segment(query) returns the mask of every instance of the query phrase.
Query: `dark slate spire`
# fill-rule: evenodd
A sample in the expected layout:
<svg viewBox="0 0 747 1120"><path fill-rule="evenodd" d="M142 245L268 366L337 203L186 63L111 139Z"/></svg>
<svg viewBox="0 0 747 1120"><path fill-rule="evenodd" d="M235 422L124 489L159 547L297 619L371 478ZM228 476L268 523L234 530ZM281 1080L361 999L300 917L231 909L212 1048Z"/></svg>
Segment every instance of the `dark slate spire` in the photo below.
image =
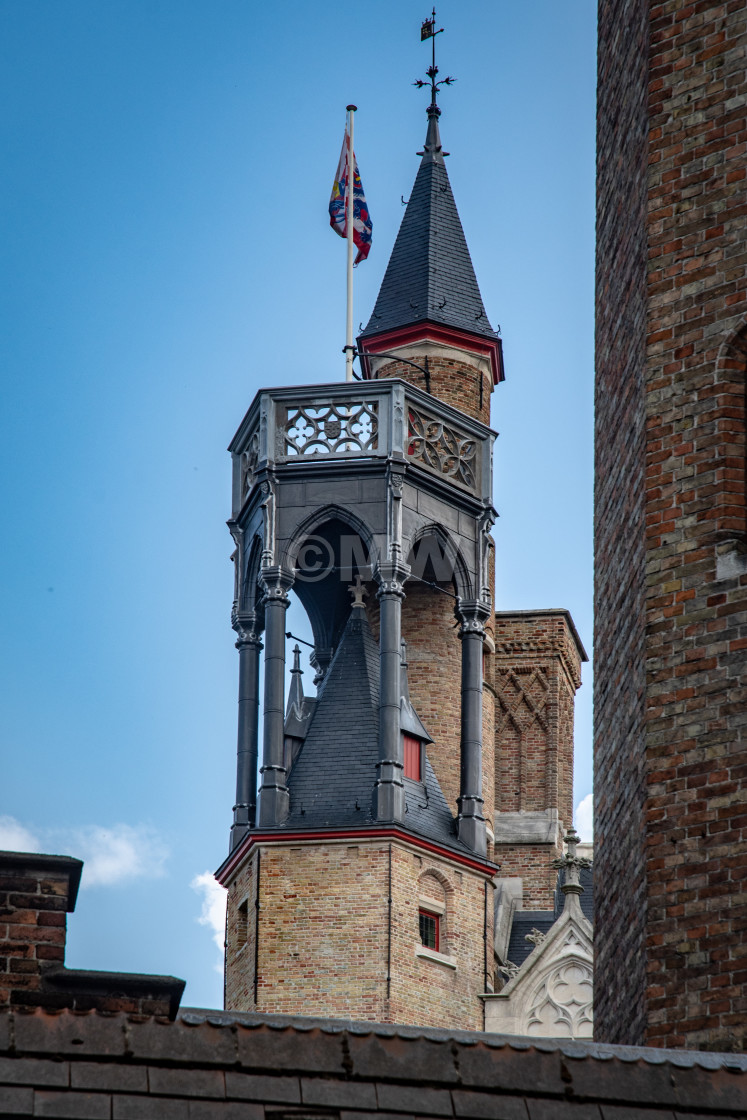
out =
<svg viewBox="0 0 747 1120"><path fill-rule="evenodd" d="M426 321L468 332L494 341L497 337L487 318L445 166L438 124L440 111L434 103L428 107L428 129L420 166L372 315L360 338L364 342L369 337Z"/></svg>

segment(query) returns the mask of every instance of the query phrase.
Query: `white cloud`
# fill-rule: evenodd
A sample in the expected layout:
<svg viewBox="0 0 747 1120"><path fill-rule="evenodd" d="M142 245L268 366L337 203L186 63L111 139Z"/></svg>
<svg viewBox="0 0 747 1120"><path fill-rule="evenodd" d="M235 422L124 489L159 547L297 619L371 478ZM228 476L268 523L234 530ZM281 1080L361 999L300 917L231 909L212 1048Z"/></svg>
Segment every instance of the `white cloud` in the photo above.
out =
<svg viewBox="0 0 747 1120"><path fill-rule="evenodd" d="M11 816L0 816L0 850L9 850L42 853L67 854L84 860L81 887L117 885L134 879L160 877L163 873L168 850L156 831L147 825L132 826L124 824L116 824L110 827L92 825L78 828L56 828L40 829L38 835Z"/></svg>
<svg viewBox="0 0 747 1120"><path fill-rule="evenodd" d="M593 794L588 794L582 800L576 808L575 815L575 823L577 831L582 841L587 842L593 842Z"/></svg>
<svg viewBox="0 0 747 1120"><path fill-rule="evenodd" d="M35 835L17 820L10 815L2 815L0 819L0 850L37 853L42 851L43 847Z"/></svg>
<svg viewBox="0 0 747 1120"><path fill-rule="evenodd" d="M222 975L223 970L227 891L221 886L210 872L206 871L194 877L190 884L191 888L202 895L201 915L195 920L211 929L213 938L220 955L220 961L215 965L215 969Z"/></svg>
<svg viewBox="0 0 747 1120"><path fill-rule="evenodd" d="M139 878L157 878L164 874L164 865L169 853L164 843L155 830L146 825L131 826L124 824L116 824L110 827L92 826L66 831L67 846L84 864L81 886L85 887L113 885Z"/></svg>

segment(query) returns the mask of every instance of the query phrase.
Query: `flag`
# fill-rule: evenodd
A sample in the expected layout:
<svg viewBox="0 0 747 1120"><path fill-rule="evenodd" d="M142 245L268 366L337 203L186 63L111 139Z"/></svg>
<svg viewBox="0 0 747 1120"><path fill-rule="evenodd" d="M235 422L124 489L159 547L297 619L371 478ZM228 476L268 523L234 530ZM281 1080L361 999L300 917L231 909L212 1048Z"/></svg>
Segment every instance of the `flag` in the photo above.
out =
<svg viewBox="0 0 747 1120"><path fill-rule="evenodd" d="M349 134L346 127L340 158L334 181L329 204L330 226L342 237L347 238L346 205L349 175ZM372 224L360 177L358 166L353 152L354 182L354 203L353 210L354 216L353 241L358 250L354 263L358 264L368 256L372 240Z"/></svg>

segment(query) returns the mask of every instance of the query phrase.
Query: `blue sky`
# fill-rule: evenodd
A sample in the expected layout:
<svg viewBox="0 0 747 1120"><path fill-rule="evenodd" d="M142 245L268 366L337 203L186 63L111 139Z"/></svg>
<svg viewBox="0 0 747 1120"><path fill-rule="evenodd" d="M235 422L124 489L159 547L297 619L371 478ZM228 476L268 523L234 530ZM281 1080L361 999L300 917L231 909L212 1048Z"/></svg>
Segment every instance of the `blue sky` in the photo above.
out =
<svg viewBox="0 0 747 1120"><path fill-rule="evenodd" d="M297 2L270 5L244 0L2 0L0 125L5 162L2 327L2 613L4 624L0 838L86 858L87 868L67 944L69 966L171 973L188 979L185 1004L221 1006L222 988L211 923L199 924L205 890L189 885L225 856L234 787L237 660L231 627L230 461L224 449L259 386L339 380L343 375L345 247L329 229L326 209L349 101L357 103L356 152L374 224L373 249L356 273L355 323L368 320L415 174L426 127L426 93L411 87L429 61L418 31L430 5L401 0L344 8ZM442 71L459 79L443 96L441 125L449 172L489 318L503 330L507 378L494 395L499 608L569 607L588 650L592 639L592 449L595 7L593 0L523 4L448 0L438 6ZM591 792L591 674L588 666L577 704L576 803Z"/></svg>

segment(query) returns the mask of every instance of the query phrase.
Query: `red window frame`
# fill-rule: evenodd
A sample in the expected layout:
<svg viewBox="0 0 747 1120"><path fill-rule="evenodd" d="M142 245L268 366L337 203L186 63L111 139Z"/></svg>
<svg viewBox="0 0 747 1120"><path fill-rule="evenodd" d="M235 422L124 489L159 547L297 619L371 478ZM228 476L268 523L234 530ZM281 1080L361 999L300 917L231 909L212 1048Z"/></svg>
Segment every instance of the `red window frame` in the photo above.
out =
<svg viewBox="0 0 747 1120"><path fill-rule="evenodd" d="M424 947L436 952L440 952L440 931L441 915L435 913L420 906L419 911L419 932L421 943ZM426 939L423 929L423 918L429 919L433 922L434 940L434 944L430 945Z"/></svg>
<svg viewBox="0 0 747 1120"><path fill-rule="evenodd" d="M422 781L422 745L421 740L414 736L404 733L403 735L404 745L404 776L416 781Z"/></svg>

